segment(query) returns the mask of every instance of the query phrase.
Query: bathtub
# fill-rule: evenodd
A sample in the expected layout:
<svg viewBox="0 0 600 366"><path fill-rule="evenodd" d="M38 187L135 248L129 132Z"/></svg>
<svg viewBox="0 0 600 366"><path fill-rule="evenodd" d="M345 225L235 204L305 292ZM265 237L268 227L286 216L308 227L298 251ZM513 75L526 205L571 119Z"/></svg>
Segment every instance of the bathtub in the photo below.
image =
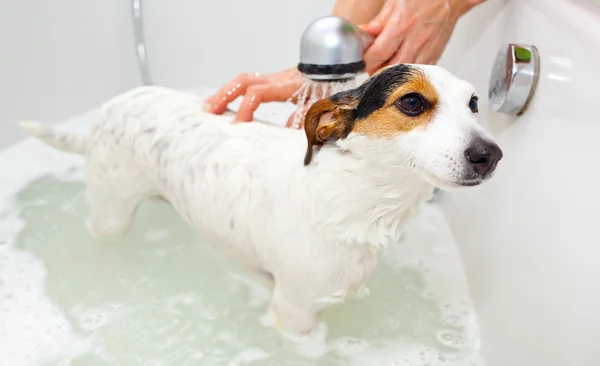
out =
<svg viewBox="0 0 600 366"><path fill-rule="evenodd" d="M504 44L513 42L532 45L539 49L541 71L538 85L531 104L520 118L492 111L487 97L481 99L481 121L496 137L505 154L495 179L480 189L443 194L440 201L459 248L478 315L486 361L493 366L531 366L597 365L600 359L600 347L596 344L600 333L600 272L597 262L600 257L600 173L599 156L600 119L597 112L600 56L600 1L538 0L489 1L465 17L459 25L440 64L473 83L483 96L487 95L492 67L496 54Z"/></svg>
<svg viewBox="0 0 600 366"><path fill-rule="evenodd" d="M380 294L398 283L376 277L374 302L356 303L327 318L338 335L330 346L354 360L353 364L481 366L596 365L600 359L600 348L594 344L600 335L600 279L595 261L600 257L600 206L597 138L600 128L596 114L598 76L594 68L600 61L600 2L592 0L490 0L460 20L440 64L473 83L480 92L480 122L495 135L506 154L494 180L475 190L443 192L408 229L407 241L393 251L385 273L413 276L427 266L431 288L423 289L420 283L399 281L406 289L388 298ZM107 296L101 291L123 291L130 297L156 295L173 289L184 291L155 302L168 310L155 321L178 320L198 299L194 289L204 289L205 299L214 296L213 308L195 309L199 322L209 322L219 308L234 307L229 316L258 332L253 320L265 303L265 291L209 251L195 248L192 254L203 256L202 264L216 273L215 277L192 282L186 278L203 274L182 248L195 237L171 214L150 204L141 217L142 225L132 234L141 244L108 247L86 237L80 159L45 148L33 140L18 141L23 134L4 124L0 146L15 145L0 152L0 169L3 173L0 233L0 291L10 286L11 296L0 299L0 363L12 365L53 364L70 359L80 363L92 353L102 354L95 362L115 362L101 347L115 347L125 354L130 349L159 357L159 348L142 344L155 330L144 327L139 344L134 339L121 348L101 337L102 331L124 316L135 317L131 309L114 299L100 307L84 307L73 300L75 293L93 298ZM130 10L122 1L110 0L93 6L94 17L85 19L67 15L88 9L73 0L61 0L66 10L47 8L56 15L46 22L44 52L54 56L41 70L32 58L27 61L32 70L26 79L11 75L14 88L1 90L3 98L16 98L0 111L2 121L34 117L59 123L74 129L86 130L98 104L108 97L142 83L137 68L129 20ZM260 7L269 8L255 34L222 33L230 43L244 36L246 46L272 23L283 27L270 44L255 44L256 54L269 54L268 61L257 57L239 61L237 49L222 50L217 58L207 58L204 50L190 47L189 30L203 34L220 24L200 2L179 0L170 7L148 2L145 25L153 82L206 95L211 91L197 86L215 86L239 71L276 70L294 63L298 52L288 39L298 39L305 23L330 10L332 2L315 2L286 11L269 0L241 6L248 12ZM417 326L446 307L459 308L465 330L459 361L452 363L417 343L401 342L374 349L357 338L338 336L373 330L367 322L346 326L346 318L363 314L365 309L383 313L374 319L381 325L394 316L410 325L415 339L421 335ZM508 42L531 44L539 48L542 73L530 107L518 118L492 111L487 99L491 71L498 50ZM188 364L270 364L270 351L255 347L240 348L237 333L221 324L223 330L214 334L214 341L232 352L231 357L185 348ZM280 124L293 109L284 103L259 109L257 116ZM179 260L187 274L168 266L157 272L165 278L154 277L145 265L149 257ZM428 308L413 325L409 309L397 314L388 308L406 298L411 305L427 304ZM442 339L451 349L453 332L427 330L425 336ZM102 50L87 41L97 26L103 29ZM0 65L3 70L17 70L22 60L14 58ZM236 3L231 0L214 10L223 18ZM316 364L329 365L317 354L303 353ZM238 15L232 22L249 26L257 23ZM210 38L202 46L216 49L220 41ZM235 301L218 297L219 291L237 296ZM39 233L31 225L32 219L45 225ZM281 346L279 338L269 335L269 344ZM55 52L69 49L76 43L82 52ZM44 246L44 235L60 242ZM180 244L169 250L175 231ZM65 276L75 277L77 286L65 282ZM39 79L46 74L53 76L40 86ZM7 213L6 202L19 208ZM64 244L75 236L79 245ZM37 42L31 33L23 42ZM432 292L445 301L431 301ZM117 13L115 28L107 26ZM193 337L187 327L181 336ZM73 36L72 26L83 31ZM104 275L107 282L95 282ZM24 18L28 9L19 9Z"/></svg>

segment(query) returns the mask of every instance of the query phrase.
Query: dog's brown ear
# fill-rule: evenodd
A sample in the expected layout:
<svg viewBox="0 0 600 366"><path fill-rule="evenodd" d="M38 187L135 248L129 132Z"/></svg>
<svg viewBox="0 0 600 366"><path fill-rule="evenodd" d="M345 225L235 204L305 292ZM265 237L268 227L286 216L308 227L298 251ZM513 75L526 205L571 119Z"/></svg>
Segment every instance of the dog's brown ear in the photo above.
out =
<svg viewBox="0 0 600 366"><path fill-rule="evenodd" d="M323 145L326 141L334 141L342 137L346 132L349 121L349 117L351 108L347 105L334 102L330 99L322 99L313 104L306 114L304 126L308 144L304 161L304 165L308 165L311 161L314 147Z"/></svg>

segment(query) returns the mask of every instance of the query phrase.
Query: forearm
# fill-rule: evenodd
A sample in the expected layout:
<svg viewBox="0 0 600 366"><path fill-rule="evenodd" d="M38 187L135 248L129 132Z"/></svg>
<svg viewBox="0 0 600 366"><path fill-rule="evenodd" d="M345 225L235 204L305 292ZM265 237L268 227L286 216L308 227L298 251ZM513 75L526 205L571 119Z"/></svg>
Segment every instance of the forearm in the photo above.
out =
<svg viewBox="0 0 600 366"><path fill-rule="evenodd" d="M337 0L334 6L332 14L338 16L345 18L355 24L359 25L367 23L373 19L381 10L386 0ZM487 0L447 0L450 5L458 10L460 14L464 14L476 6ZM417 0L420 1L427 1L425 0Z"/></svg>
<svg viewBox="0 0 600 366"><path fill-rule="evenodd" d="M337 0L332 13L337 16L344 18L357 25L365 24L372 20L379 12L384 4L385 0ZM468 0L472 2L476 0Z"/></svg>

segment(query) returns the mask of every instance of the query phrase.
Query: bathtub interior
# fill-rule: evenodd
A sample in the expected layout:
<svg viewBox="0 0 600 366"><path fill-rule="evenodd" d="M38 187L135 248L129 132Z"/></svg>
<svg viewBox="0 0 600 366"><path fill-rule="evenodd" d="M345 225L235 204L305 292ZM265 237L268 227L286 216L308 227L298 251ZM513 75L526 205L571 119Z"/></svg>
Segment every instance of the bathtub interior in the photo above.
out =
<svg viewBox="0 0 600 366"><path fill-rule="evenodd" d="M221 258L167 206L156 202L145 202L138 212L132 231L122 238L112 241L95 240L87 231L85 223L87 213L81 157L56 151L31 138L0 152L0 171L12 172L3 183L0 230L0 358L9 365L113 365L117 364L226 365L254 364L267 365L482 365L479 331L459 256L450 230L439 207L433 203L424 204L421 217L410 225L402 242L386 250L383 262L369 283L373 294L364 299L355 299L329 309L322 314L324 326L312 338L300 340L282 336L274 330L261 325L260 318L266 309L269 292L258 280ZM63 122L61 127L83 132L88 130L96 109ZM211 90L192 91L202 97ZM265 118L273 115L271 110L265 109Z"/></svg>
<svg viewBox="0 0 600 366"><path fill-rule="evenodd" d="M598 65L600 61L600 5L597 1L575 0L529 0L491 3L473 11L459 26L441 64L472 83L484 96L480 100L481 121L495 136L505 155L494 179L480 189L444 194L439 201L457 242L477 311L483 342L483 352L489 365L596 365L600 352L594 341L600 334L600 319L597 315L600 299L597 260L600 255L599 194L600 175L595 167L599 153L597 139L600 134L597 112ZM487 90L494 59L501 46L510 42L532 44L538 48L540 55L540 78L532 103L522 116L516 117L494 112L488 106Z"/></svg>

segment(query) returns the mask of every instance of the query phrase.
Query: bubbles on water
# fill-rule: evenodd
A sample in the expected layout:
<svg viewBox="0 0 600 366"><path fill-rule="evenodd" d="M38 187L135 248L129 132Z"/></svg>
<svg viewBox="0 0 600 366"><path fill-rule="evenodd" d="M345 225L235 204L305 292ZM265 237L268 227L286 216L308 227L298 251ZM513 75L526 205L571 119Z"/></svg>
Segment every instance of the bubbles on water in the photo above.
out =
<svg viewBox="0 0 600 366"><path fill-rule="evenodd" d="M341 338L334 339L331 343L333 349L338 353L347 356L351 356L355 353L368 348L370 343L362 339L351 337L339 337Z"/></svg>
<svg viewBox="0 0 600 366"><path fill-rule="evenodd" d="M462 326L464 325L464 321L461 315L459 314L453 313L449 313L445 315L444 314L443 321L449 325L456 326Z"/></svg>
<svg viewBox="0 0 600 366"><path fill-rule="evenodd" d="M171 296L166 299L165 302L167 306L167 309L172 310L178 306L179 305L190 305L194 303L196 296L196 294L191 292L186 292L188 293L182 293Z"/></svg>
<svg viewBox="0 0 600 366"><path fill-rule="evenodd" d="M84 352L90 344L75 334L63 313L44 295L44 287L46 274L41 262L28 253L14 248L12 245L2 247L0 258L0 333L0 358L6 365L39 364L50 362L60 365L60 359L73 357ZM12 217L11 221L17 227L21 227Z"/></svg>
<svg viewBox="0 0 600 366"><path fill-rule="evenodd" d="M250 347L241 351L234 355L227 365L228 366L235 366L248 364L267 359L270 357L270 353L266 351L261 348L255 347Z"/></svg>
<svg viewBox="0 0 600 366"><path fill-rule="evenodd" d="M108 320L108 315L105 309L97 308L88 308L83 310L81 306L73 309L71 313L77 320L77 323L82 330L91 332L96 331L105 326Z"/></svg>
<svg viewBox="0 0 600 366"><path fill-rule="evenodd" d="M162 229L151 229L153 230L148 230L144 235L144 239L149 242L156 242L167 239L169 237L169 233L168 230Z"/></svg>
<svg viewBox="0 0 600 366"><path fill-rule="evenodd" d="M297 129L302 126L304 117L306 113L314 103L337 93L351 89L356 87L358 83L355 78L345 81L337 81L319 82L311 80L307 80L298 91L295 92L292 99L296 99L296 103L297 107L294 113L292 114L290 127Z"/></svg>
<svg viewBox="0 0 600 366"><path fill-rule="evenodd" d="M438 342L445 346L453 348L458 349L465 347L466 343L463 335L459 332L451 330L442 330L438 332L437 337Z"/></svg>
<svg viewBox="0 0 600 366"><path fill-rule="evenodd" d="M436 350L430 347L426 346L422 346L420 351L419 351L418 355L422 364L425 365L431 364L432 360L433 360L437 359L439 352Z"/></svg>
<svg viewBox="0 0 600 366"><path fill-rule="evenodd" d="M240 275L236 273L232 273L230 276L233 281L237 284L243 287L248 291L249 297L247 305L251 307L260 307L264 306L268 303L270 296L270 291L264 286L254 281L252 277L244 276Z"/></svg>
<svg viewBox="0 0 600 366"><path fill-rule="evenodd" d="M476 329L474 322L474 311L472 307L465 304L461 302L455 303L448 303L444 304L441 308L442 321L446 324L454 327L458 327L466 329ZM475 337L475 334L470 336Z"/></svg>
<svg viewBox="0 0 600 366"><path fill-rule="evenodd" d="M289 345L295 352L307 358L314 359L321 358L331 351L327 340L328 329L327 326L324 322L319 322L314 330L309 334L300 336L291 334L281 333L284 339L290 342Z"/></svg>
<svg viewBox="0 0 600 366"><path fill-rule="evenodd" d="M398 342L385 342L378 344L366 343L354 349L347 347L340 343L336 343L336 351L343 356L344 365L358 366L369 365L396 366L463 366L469 364L469 362L452 355L439 351L433 347L416 343L407 340Z"/></svg>

